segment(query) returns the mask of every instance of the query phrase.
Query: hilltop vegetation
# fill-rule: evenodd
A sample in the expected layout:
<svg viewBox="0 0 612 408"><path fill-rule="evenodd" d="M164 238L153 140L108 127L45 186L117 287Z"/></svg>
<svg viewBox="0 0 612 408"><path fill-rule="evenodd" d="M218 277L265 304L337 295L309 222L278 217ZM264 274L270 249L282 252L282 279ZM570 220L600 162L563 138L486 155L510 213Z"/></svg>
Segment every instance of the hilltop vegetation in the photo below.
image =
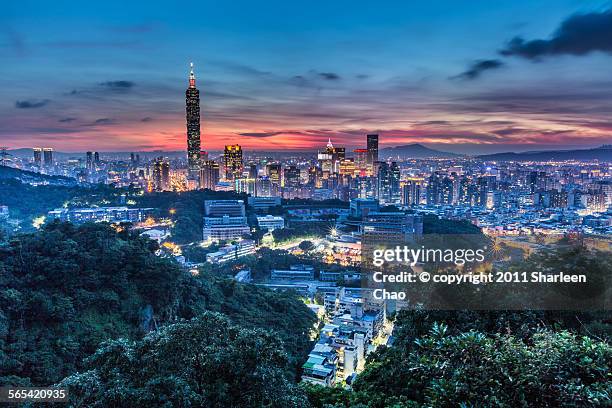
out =
<svg viewBox="0 0 612 408"><path fill-rule="evenodd" d="M260 329L247 329L242 326L232 325L228 319L219 314L206 312L193 320L170 325L148 335L143 340L132 342L117 340L106 342L86 363L88 371L72 375L59 385L70 387L72 402L77 406L120 407L258 407L262 406L290 408L308 407L305 395L284 374L289 363L275 335Z"/></svg>
<svg viewBox="0 0 612 408"><path fill-rule="evenodd" d="M245 328L262 328L278 338L279 352L288 354L287 359L292 368L284 374L293 377L295 366L299 365L309 347L307 334L316 319L302 302L289 295L274 293L261 288L246 291L240 284L220 278L193 277L168 260L154 256L157 246L154 242L128 233L115 231L106 224L87 224L77 227L67 223L53 222L37 233L18 236L0 249L0 384L47 385L59 382L63 378L84 368L83 360L96 351L101 342L121 338L134 342L149 331L183 319L192 319L208 310L220 311Z"/></svg>
<svg viewBox="0 0 612 408"><path fill-rule="evenodd" d="M368 364L353 386L354 392L348 392L339 388L327 389L317 386L305 387L313 407L360 407L377 408L477 406L523 407L575 407L608 406L612 397L612 384L610 376L612 348L606 341L564 329L563 322L570 323L572 316L575 324L580 321L570 314L533 312L404 311L397 317L394 335L396 341L392 347L383 347L368 358ZM581 313L581 317L588 322L606 315L602 313L589 316Z"/></svg>

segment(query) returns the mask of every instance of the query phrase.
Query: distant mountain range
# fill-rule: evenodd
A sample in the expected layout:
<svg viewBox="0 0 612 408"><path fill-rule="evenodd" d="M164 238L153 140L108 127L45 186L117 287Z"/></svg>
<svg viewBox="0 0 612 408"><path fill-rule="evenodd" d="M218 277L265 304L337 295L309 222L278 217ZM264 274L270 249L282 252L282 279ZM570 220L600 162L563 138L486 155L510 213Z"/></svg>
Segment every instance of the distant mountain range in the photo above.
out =
<svg viewBox="0 0 612 408"><path fill-rule="evenodd" d="M460 156L460 155L454 153L444 152L432 149L420 144L415 143L411 144L398 146L385 148L380 150L379 155L381 159L391 158L402 159L412 159L435 158L452 158Z"/></svg>
<svg viewBox="0 0 612 408"><path fill-rule="evenodd" d="M590 149L567 150L549 151L536 151L516 153L514 152L500 153L478 156L479 159L489 161L541 161L558 160L562 161L567 160L587 160L612 161L612 145L604 145L599 147Z"/></svg>

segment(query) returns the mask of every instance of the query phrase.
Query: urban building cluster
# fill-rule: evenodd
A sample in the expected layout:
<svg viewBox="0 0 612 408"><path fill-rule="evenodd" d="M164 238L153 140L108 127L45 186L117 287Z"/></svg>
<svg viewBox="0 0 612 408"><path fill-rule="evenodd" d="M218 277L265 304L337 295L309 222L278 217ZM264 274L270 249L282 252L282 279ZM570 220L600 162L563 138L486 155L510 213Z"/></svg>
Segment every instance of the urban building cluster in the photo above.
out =
<svg viewBox="0 0 612 408"><path fill-rule="evenodd" d="M345 384L350 386L357 374L363 370L367 354L375 349L374 339L379 338L385 338L386 304L382 302L373 302L368 294L362 293L368 289L340 287L324 296L324 324L318 339L303 366L302 381L328 386L340 385Z"/></svg>

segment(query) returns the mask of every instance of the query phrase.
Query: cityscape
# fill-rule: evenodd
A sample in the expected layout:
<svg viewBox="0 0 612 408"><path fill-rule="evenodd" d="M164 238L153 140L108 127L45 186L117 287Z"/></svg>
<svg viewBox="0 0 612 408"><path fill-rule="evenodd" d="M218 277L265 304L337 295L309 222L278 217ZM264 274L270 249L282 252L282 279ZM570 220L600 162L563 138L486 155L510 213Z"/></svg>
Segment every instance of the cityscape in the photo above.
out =
<svg viewBox="0 0 612 408"><path fill-rule="evenodd" d="M473 109L422 99L422 118L410 118L419 109L420 87L390 81L400 94L416 92L406 107L398 95L390 95L388 116L365 113L368 91L344 100L335 84L348 76L314 69L290 79L299 92L316 92L293 105L285 100L267 105L271 112L232 106L223 117L226 100L275 99L265 88L281 82L270 73L223 63L227 70L261 79L263 96L243 84L246 93L227 95L218 89L220 79L207 77L207 65L181 60L171 69L184 74L177 84L160 85L163 98L150 95L137 103L120 101L136 85L124 79L98 83L111 97L80 88L60 96L85 95L79 110L107 99L118 116L139 114L138 124L105 134L100 129L121 123L110 117L79 125L83 132L66 128L81 120L68 111L56 120L58 129L48 128L49 112L22 124L12 118L0 119L0 233L0 403L37 399L36 388L69 392L46 400L71 406L296 407L607 406L611 401L610 356L612 281L612 137L607 108L611 96L577 87L558 97L542 88L532 90L527 75L521 99L480 99ZM535 66L548 57L610 59L612 11L597 9L567 15L548 40L513 38L495 59L474 61L466 71L445 78L454 84L475 81L509 67L508 59L525 59ZM21 98L14 103L17 116L59 103L60 97ZM311 118L326 120L324 88L317 80L331 85L328 123L310 124ZM352 123L337 112L353 104L365 120ZM155 29L147 25L111 30L137 36ZM571 42L595 37L605 40L580 48ZM280 123L290 106L296 123ZM81 44L60 45L69 57ZM153 135L146 145L139 137L149 131ZM370 81L370 75L358 74L355 81ZM402 249L414 259L398 260ZM536 286L526 276L541 276ZM411 286L415 280L436 286ZM150 128L163 113L165 122ZM594 68L592 88L601 71ZM157 111L141 111L150 103ZM434 262L424 254L440 254ZM166 126L180 122L180 131ZM455 96L463 105L470 98Z"/></svg>

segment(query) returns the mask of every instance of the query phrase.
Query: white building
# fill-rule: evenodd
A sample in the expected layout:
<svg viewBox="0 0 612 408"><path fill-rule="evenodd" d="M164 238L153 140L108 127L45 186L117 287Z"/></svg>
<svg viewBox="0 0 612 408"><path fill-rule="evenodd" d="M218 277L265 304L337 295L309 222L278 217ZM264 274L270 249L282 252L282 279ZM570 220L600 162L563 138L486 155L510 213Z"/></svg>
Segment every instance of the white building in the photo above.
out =
<svg viewBox="0 0 612 408"><path fill-rule="evenodd" d="M208 241L234 240L250 233L247 221L244 204L243 200L207 200L205 203L205 212L203 232L203 240Z"/></svg>
<svg viewBox="0 0 612 408"><path fill-rule="evenodd" d="M281 270L275 269L271 271L271 281L310 281L314 279L314 269L312 266L304 265L292 265L289 270Z"/></svg>
<svg viewBox="0 0 612 408"><path fill-rule="evenodd" d="M222 248L216 252L207 254L206 258L207 262L214 264L219 264L240 258L241 257L253 254L255 253L256 249L253 241L245 240L233 245L228 245Z"/></svg>
<svg viewBox="0 0 612 408"><path fill-rule="evenodd" d="M267 215L265 216L261 216L257 217L258 226L262 229L267 229L268 231L272 231L276 229L280 229L284 228L284 219L279 216Z"/></svg>

